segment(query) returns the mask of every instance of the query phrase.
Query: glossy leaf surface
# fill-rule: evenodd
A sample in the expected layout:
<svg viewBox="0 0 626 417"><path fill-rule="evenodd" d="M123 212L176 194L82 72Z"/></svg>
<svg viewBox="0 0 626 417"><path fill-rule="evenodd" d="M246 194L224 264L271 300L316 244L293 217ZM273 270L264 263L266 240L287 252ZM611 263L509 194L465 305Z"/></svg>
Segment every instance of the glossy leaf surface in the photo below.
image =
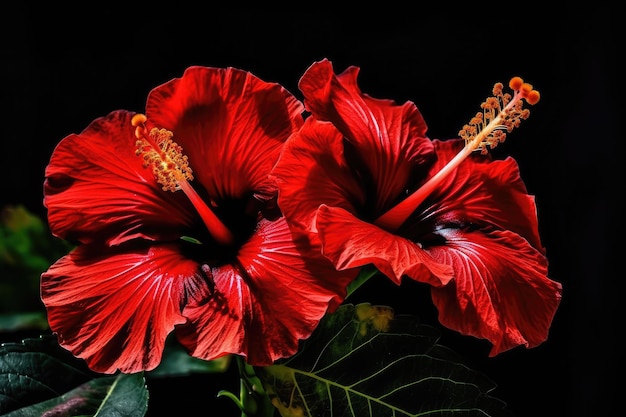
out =
<svg viewBox="0 0 626 417"><path fill-rule="evenodd" d="M487 416L492 417L509 415L502 401L489 394L496 386L489 378L465 365L456 353L437 343L439 335L435 328L422 324L413 316L397 315L389 307L360 304L342 306L333 314L327 316L313 335L295 356L276 365L259 370L267 386L267 391L282 416L351 416L355 417L370 416Z"/></svg>
<svg viewBox="0 0 626 417"><path fill-rule="evenodd" d="M122 375L101 377L89 371L81 360L76 359L58 345L53 337L42 336L38 339L26 339L20 343L8 343L0 345L0 415L8 417L29 417L46 415L55 416L141 417L146 414L148 403L148 395L143 374Z"/></svg>

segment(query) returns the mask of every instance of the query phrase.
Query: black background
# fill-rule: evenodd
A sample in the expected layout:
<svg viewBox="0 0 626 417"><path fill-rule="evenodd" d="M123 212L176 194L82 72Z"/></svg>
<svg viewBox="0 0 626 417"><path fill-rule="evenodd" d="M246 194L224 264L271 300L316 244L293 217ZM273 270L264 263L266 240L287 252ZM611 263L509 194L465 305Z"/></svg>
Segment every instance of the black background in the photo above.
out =
<svg viewBox="0 0 626 417"><path fill-rule="evenodd" d="M70 133L80 132L94 119L120 108L142 112L149 89L180 75L188 65L231 66L247 70L267 81L279 82L301 99L296 83L310 64L325 57L332 61L337 73L352 64L361 67L359 79L361 90L375 97L415 102L428 122L430 138L452 138L476 111L497 80L506 84L511 76L520 75L542 92L541 101L531 109L531 117L496 150L517 160L530 193L535 195L543 241L550 261L550 276L564 285L563 300L544 345L528 350L521 348L488 359L486 344L444 331L443 339L499 384L494 395L506 401L517 416L601 416L624 407L617 388L623 357L616 340L625 327L617 319L622 275L618 262L623 253L622 147L620 91L624 80L618 79L618 59L624 52L616 40L622 24L615 9L587 5L585 10L524 5L507 8L499 4L461 7L442 2L401 7L389 1L366 7L364 2L345 6L342 11L323 3L303 3L299 10L266 6L236 7L174 2L164 6L85 2L85 7L37 6L22 1L21 5L2 6L2 176L1 204L22 204L36 214L46 215L42 204L43 171L56 143ZM181 416L199 406L205 410L200 415L222 415L217 407L224 407L231 416L238 412L226 399L214 399L219 388L238 389L223 379L203 376L184 381L152 383L150 415L158 415L166 405L177 407ZM400 312L433 315L427 292L411 282L399 289L379 280L361 295L365 301L392 305Z"/></svg>

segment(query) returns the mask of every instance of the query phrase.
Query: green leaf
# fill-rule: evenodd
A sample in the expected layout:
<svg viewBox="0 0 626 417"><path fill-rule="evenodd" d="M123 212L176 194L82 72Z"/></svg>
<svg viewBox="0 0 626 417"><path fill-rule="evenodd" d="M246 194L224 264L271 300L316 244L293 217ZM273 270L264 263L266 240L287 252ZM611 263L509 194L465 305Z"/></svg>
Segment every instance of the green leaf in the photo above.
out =
<svg viewBox="0 0 626 417"><path fill-rule="evenodd" d="M36 312L29 312L9 314L0 314L0 333L8 333L29 330L37 330L41 331L49 328L46 316L43 312L38 311Z"/></svg>
<svg viewBox="0 0 626 417"><path fill-rule="evenodd" d="M43 336L39 338L26 339L19 343L5 343L0 346L0 414L58 396L91 379L93 375L82 361L76 358L58 345L55 338L51 336Z"/></svg>
<svg viewBox="0 0 626 417"><path fill-rule="evenodd" d="M227 371L231 362L231 355L226 355L220 358L209 361L192 357L182 346L171 339L168 339L161 362L156 369L146 373L146 376L158 378L188 376L192 374L207 373L223 373Z"/></svg>
<svg viewBox="0 0 626 417"><path fill-rule="evenodd" d="M415 416L462 417L477 416L488 417L510 416L505 403L489 395L496 385L487 377L463 364L459 356L447 348L437 343L440 335L435 328L419 323L415 317L407 315L395 315L391 307L363 304L341 306L335 313L327 315L310 338L304 342L297 354L272 366L257 369L274 404L283 417L294 416L373 416Z"/></svg>
<svg viewBox="0 0 626 417"><path fill-rule="evenodd" d="M72 247L68 242L53 237L45 223L21 205L0 207L0 278L0 312L18 312L43 310L43 305L39 297L39 285L40 275L56 260L70 251Z"/></svg>
<svg viewBox="0 0 626 417"><path fill-rule="evenodd" d="M372 277L379 273L378 269L377 269L372 265L366 265L361 268L356 278L348 285L347 290L347 294L346 298L348 297L364 284Z"/></svg>
<svg viewBox="0 0 626 417"><path fill-rule="evenodd" d="M97 378L85 383L63 395L49 400L16 410L5 415L7 417L32 417L41 416L45 413L56 416L130 417L142 417L146 414L148 403L148 392L145 386L145 381L141 373L136 374L120 374L116 376L103 377Z"/></svg>
<svg viewBox="0 0 626 417"><path fill-rule="evenodd" d="M85 363L58 345L54 336L47 335L36 339L26 339L19 343L5 343L0 346L0 415L8 417L37 417L48 413L55 416L139 417L145 415L148 403L148 395L143 374L104 376L89 370Z"/></svg>

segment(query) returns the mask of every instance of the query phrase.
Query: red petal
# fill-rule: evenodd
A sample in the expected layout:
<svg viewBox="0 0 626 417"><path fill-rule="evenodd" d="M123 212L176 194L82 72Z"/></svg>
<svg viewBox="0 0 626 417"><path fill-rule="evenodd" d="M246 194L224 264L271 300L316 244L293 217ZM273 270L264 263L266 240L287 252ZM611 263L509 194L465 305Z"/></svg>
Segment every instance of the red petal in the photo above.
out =
<svg viewBox="0 0 626 417"><path fill-rule="evenodd" d="M68 240L78 240L84 243L105 240L110 244L117 244L136 237L164 240L179 237L182 229L193 224L196 215L184 195L164 192L156 182L150 170L142 167L142 159L135 155L135 138L131 120L132 114L124 111L116 111L91 123L82 133L69 135L58 144L45 171L44 203L48 210L48 220L54 234Z"/></svg>
<svg viewBox="0 0 626 417"><path fill-rule="evenodd" d="M167 335L172 331L175 325L183 323L185 319L181 314L181 306L187 297L205 298L208 290L196 263L185 259L171 247L157 247L129 250L125 252L88 246L81 246L52 265L42 276L41 291L51 329L58 334L60 344L77 356L83 358L93 370L104 373L113 373L117 370L127 373L153 369L159 364Z"/></svg>
<svg viewBox="0 0 626 417"><path fill-rule="evenodd" d="M510 230L524 237L537 249L543 251L538 229L537 213L534 197L529 195L519 173L519 169L515 160L510 157L504 160L494 161L488 156L475 154L468 158L453 172L445 178L435 191L424 203L424 208L419 208L414 218L410 219L405 227L414 227L415 231L408 234L415 237L430 232L439 224L451 223L488 225L503 230ZM451 159L457 154L464 144L462 140L436 141L434 143L438 157L437 162L431 167L431 175L437 172Z"/></svg>
<svg viewBox="0 0 626 417"><path fill-rule="evenodd" d="M321 205L317 215L317 224L324 254L340 269L359 267L372 263L384 274L399 285L404 274L418 281L438 287L445 285L452 279L452 270L449 265L436 261L416 244L407 239L387 232L369 223L361 221L343 209Z"/></svg>
<svg viewBox="0 0 626 417"><path fill-rule="evenodd" d="M215 200L243 197L252 190L265 196L275 192L275 186L266 178L277 159L282 145L289 135L303 124L303 105L279 84L264 82L250 73L232 68L212 68L195 66L187 69L181 78L174 79L152 90L148 98L146 110L149 122L160 128L165 128L174 132L174 139L188 155L191 167L196 169L194 176Z"/></svg>
<svg viewBox="0 0 626 417"><path fill-rule="evenodd" d="M347 284L355 278L357 270L339 272L320 255L319 248L309 247L305 241L295 241L285 221L281 218L273 222L263 220L259 223L257 231L241 249L238 258L241 269L230 265L212 269L217 292L214 300L204 305L189 305L183 313L191 320L190 325L178 327L177 332L180 341L189 348L194 356L206 359L212 359L228 353L234 353L246 356L248 363L257 366L271 365L277 359L293 355L297 351L299 340L308 338L324 314L335 309L345 297Z"/></svg>
<svg viewBox="0 0 626 417"><path fill-rule="evenodd" d="M228 354L246 355L247 349L245 338L247 317L250 313L249 303L251 298L248 286L243 280L234 266L226 265L211 271L213 282L212 295L204 301L188 303L185 307L183 313L188 320L187 324L176 327L176 336L180 343L186 346L192 356L208 360L212 360Z"/></svg>
<svg viewBox="0 0 626 417"><path fill-rule="evenodd" d="M463 232L458 229L438 231L448 240L445 245L431 247L427 250L437 261L453 265L455 278L447 287L431 289L433 300L439 311L439 319L442 324L461 333L489 340L493 345L490 356L518 346L534 347L546 340L551 323L561 299L562 287L560 283L550 280L547 276L547 259L523 238L509 231L495 231L485 234L478 232Z"/></svg>
<svg viewBox="0 0 626 417"><path fill-rule="evenodd" d="M305 104L316 118L333 123L352 145L368 171L367 176L371 177L377 198L371 204L375 204L378 216L387 210L408 184L415 170L431 160L433 156L433 144L426 136L427 126L420 112L412 102L407 102L401 106L390 100L375 99L362 93L358 88L356 79L359 71L358 67L350 67L340 75L335 76L330 60L323 60L312 65L301 78L299 86L305 97Z"/></svg>
<svg viewBox="0 0 626 417"><path fill-rule="evenodd" d="M285 144L281 156L272 173L280 189L279 198L279 206L291 224L307 231L312 230L312 223L316 210L322 202L328 205L342 207L349 211L356 211L358 207L365 207L365 193L361 184L345 161L342 135L332 124L317 121L313 117L309 117L300 131L292 136Z"/></svg>

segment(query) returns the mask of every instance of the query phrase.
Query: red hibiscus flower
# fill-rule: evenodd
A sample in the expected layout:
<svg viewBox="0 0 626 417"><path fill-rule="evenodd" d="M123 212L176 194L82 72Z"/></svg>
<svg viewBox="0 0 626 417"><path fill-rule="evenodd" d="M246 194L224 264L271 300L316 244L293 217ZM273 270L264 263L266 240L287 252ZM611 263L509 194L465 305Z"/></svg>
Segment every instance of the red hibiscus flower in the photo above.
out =
<svg viewBox="0 0 626 417"><path fill-rule="evenodd" d="M328 59L312 64L298 84L311 114L300 131L289 139L273 172L279 187L279 205L288 221L300 230L307 232L321 245L324 254L339 270L372 264L399 285L404 276L431 285L432 298L442 324L461 333L489 340L493 344L490 357L519 345L534 347L544 341L561 298L562 284L547 278L547 260L540 239L534 198L528 194L513 158L498 161L486 154L470 151L494 146L529 113L521 108L523 98L533 105L539 98L538 93L520 79L515 78L516 97L502 94L501 85L493 91L501 101L489 100L484 116L478 117L462 131L464 140L432 141L426 136L427 127L418 109L410 101L401 106L392 101L376 99L360 92L357 83L358 67L351 67L336 76ZM481 134L469 147L464 144L475 137L476 125L488 125L489 134ZM493 106L507 105L506 111L495 119Z"/></svg>
<svg viewBox="0 0 626 417"><path fill-rule="evenodd" d="M150 91L144 116L120 110L93 121L82 133L69 135L58 144L45 171L44 200L51 229L56 236L77 243L77 248L42 273L41 292L52 331L57 333L60 344L86 361L91 368L102 373L131 373L155 368L160 362L166 338L172 331L195 358L212 359L228 354L244 355L250 365L266 365L297 352L298 340L308 337L323 315L343 301L346 283L354 277L354 272L340 273L305 240L293 237L286 221L275 212L276 188L268 176L287 137L303 125L303 105L278 84L264 82L249 73L235 69L189 67L182 76Z"/></svg>

